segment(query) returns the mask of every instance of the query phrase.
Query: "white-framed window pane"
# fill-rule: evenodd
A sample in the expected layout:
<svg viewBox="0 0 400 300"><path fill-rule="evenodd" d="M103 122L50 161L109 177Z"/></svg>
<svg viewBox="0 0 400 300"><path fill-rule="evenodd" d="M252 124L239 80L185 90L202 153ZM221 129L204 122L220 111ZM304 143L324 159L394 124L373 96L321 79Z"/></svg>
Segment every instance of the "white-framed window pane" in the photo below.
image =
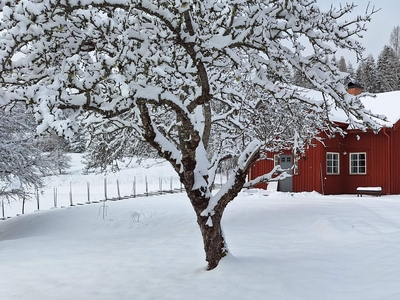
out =
<svg viewBox="0 0 400 300"><path fill-rule="evenodd" d="M366 153L351 153L350 156L350 174L366 174Z"/></svg>
<svg viewBox="0 0 400 300"><path fill-rule="evenodd" d="M327 174L339 174L339 153L329 152L328 152L326 156L326 170Z"/></svg>

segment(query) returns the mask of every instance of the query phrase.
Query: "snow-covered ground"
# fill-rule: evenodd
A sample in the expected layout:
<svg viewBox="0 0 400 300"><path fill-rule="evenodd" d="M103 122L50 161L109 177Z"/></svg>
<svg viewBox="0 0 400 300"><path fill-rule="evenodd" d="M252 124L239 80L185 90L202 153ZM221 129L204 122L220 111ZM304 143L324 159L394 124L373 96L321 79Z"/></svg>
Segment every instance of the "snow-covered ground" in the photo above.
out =
<svg viewBox="0 0 400 300"><path fill-rule="evenodd" d="M117 201L107 201L107 214L103 219L101 203L95 204L42 210L0 221L0 299L198 299L230 300L235 299L293 299L316 300L341 299L400 299L400 196L365 196L358 198L354 195L324 196L314 193L270 193L258 190L243 191L226 209L223 225L231 253L214 271L206 271L201 237L192 208L184 194L171 194ZM54 184L87 181L76 171L53 180ZM167 176L174 174L161 166L148 169L149 177L163 173ZM87 185L83 182L81 194L85 194ZM51 208L52 197L42 197L49 200ZM100 196L102 192L100 177L99 182ZM60 194L59 198L68 197Z"/></svg>
<svg viewBox="0 0 400 300"><path fill-rule="evenodd" d="M107 199L118 197L118 186L120 197L136 194L140 194L162 190L167 191L181 188L178 176L171 166L166 162L162 160L148 160L139 164L134 161L128 161L125 167L124 163L120 163L121 171L117 173L101 174L91 174L83 175L82 155L78 154L70 154L71 158L71 167L63 176L50 176L45 178L46 187L39 192L39 210L45 210L57 207L70 206L72 197L72 204L76 205L88 202L106 199L105 194L107 194ZM11 217L22 213L22 202L13 202L9 204L5 204L5 217ZM25 203L24 213L29 213L38 210L37 196L35 196ZM0 210L0 218L3 214Z"/></svg>

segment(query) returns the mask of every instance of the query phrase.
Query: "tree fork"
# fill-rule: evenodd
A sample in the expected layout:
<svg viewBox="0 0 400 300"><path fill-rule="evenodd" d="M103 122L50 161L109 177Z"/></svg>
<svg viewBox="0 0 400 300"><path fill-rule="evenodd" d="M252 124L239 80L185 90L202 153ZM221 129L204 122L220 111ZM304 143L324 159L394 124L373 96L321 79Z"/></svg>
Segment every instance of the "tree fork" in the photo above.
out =
<svg viewBox="0 0 400 300"><path fill-rule="evenodd" d="M245 181L247 172L240 172L236 174L235 182L231 188L220 200L219 204L214 209L212 214L202 215L202 212L206 209L210 199L208 197L199 195L192 191L192 195L188 194L197 215L197 221L200 228L203 240L204 248L208 265L207 269L211 270L217 267L221 259L226 256L229 252L222 229L221 222L224 211L229 202L235 198L240 191Z"/></svg>

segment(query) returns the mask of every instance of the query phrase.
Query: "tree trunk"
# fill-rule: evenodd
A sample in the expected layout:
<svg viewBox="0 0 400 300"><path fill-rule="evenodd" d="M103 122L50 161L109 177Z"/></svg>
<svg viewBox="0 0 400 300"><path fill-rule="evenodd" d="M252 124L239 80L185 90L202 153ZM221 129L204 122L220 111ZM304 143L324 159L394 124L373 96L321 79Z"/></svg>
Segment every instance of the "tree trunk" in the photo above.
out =
<svg viewBox="0 0 400 300"><path fill-rule="evenodd" d="M181 175L181 181L185 187L187 194L196 213L198 226L199 225L203 240L204 248L209 271L217 267L221 259L229 253L228 249L222 229L221 224L222 217L226 207L238 194L242 188L246 179L247 169L245 172L239 171L235 171L235 180L228 190L217 199L213 198L217 201L214 206L208 207L211 200L211 191L207 192L207 187L192 190L194 180L193 172L187 172L186 176Z"/></svg>
<svg viewBox="0 0 400 300"><path fill-rule="evenodd" d="M217 266L221 259L227 255L228 251L227 245L225 240L221 226L221 222L222 214L216 214L213 216L206 216L208 217L198 216L197 221L199 225L203 239L205 253L206 255L206 260L208 263L208 270L212 270Z"/></svg>

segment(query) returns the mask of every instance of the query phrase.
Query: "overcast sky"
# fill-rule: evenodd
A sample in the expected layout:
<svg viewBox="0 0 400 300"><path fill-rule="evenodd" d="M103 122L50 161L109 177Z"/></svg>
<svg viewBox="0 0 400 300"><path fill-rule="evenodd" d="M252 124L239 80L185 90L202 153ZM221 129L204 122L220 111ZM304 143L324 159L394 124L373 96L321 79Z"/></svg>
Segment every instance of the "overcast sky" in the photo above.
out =
<svg viewBox="0 0 400 300"><path fill-rule="evenodd" d="M380 53L385 45L389 45L390 34L395 26L400 26L400 0L354 0L356 1L348 0L316 0L321 9L327 9L332 5L338 8L340 3L352 2L356 3L357 7L355 13L359 15L364 13L369 3L370 10L374 5L375 9L380 9L377 13L372 16L372 21L367 24L368 31L364 33L364 37L361 41L365 48L364 57L368 56L368 54L372 54L376 61ZM338 52L337 58L344 56L346 60L352 62L353 66L357 66L355 55L344 53L346 52Z"/></svg>

